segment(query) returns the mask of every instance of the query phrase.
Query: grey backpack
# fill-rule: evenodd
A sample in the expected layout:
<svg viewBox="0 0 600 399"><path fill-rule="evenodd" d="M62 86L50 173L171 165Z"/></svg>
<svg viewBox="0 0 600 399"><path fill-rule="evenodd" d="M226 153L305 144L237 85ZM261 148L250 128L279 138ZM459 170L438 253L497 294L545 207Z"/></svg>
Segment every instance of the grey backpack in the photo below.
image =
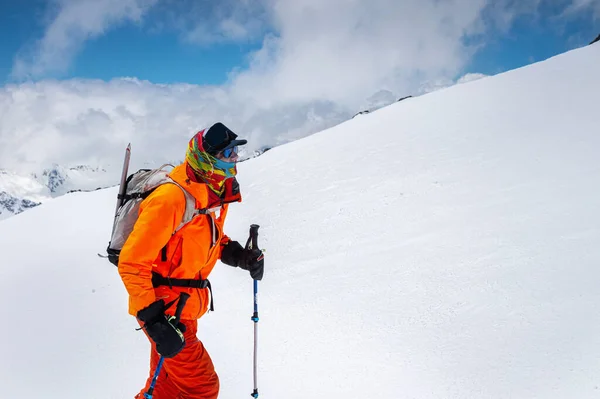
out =
<svg viewBox="0 0 600 399"><path fill-rule="evenodd" d="M159 186L165 184L174 184L181 188L185 196L186 204L185 212L181 222L175 230L173 234L179 230L192 220L195 216L207 212L204 210L199 210L195 208L195 198L180 185L170 178L165 168L172 165L166 164L157 169L142 169L129 176L124 183L125 187L121 187L118 197L118 205L115 217L110 241L106 251L108 260L116 266L118 265L119 257L120 252L132 231L138 217L140 204L146 198Z"/></svg>

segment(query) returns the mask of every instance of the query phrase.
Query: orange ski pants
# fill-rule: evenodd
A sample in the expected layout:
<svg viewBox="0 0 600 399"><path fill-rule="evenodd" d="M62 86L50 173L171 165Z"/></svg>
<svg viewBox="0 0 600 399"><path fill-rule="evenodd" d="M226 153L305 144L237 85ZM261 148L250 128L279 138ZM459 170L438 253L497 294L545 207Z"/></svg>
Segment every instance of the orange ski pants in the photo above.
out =
<svg viewBox="0 0 600 399"><path fill-rule="evenodd" d="M186 343L182 351L172 358L165 358L153 392L153 399L217 399L219 390L219 380L210 357L202 343L197 337L197 320L180 320L187 327L184 335ZM142 399L149 388L161 355L156 352L154 343L150 340L152 344L150 360L150 372L145 388L134 398Z"/></svg>

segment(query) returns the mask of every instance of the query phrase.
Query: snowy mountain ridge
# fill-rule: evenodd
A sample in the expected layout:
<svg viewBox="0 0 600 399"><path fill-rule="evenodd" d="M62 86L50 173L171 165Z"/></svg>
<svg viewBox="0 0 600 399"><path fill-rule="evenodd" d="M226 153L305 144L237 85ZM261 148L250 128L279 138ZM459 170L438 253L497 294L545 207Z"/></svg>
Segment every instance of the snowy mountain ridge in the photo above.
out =
<svg viewBox="0 0 600 399"><path fill-rule="evenodd" d="M109 173L105 168L80 165L68 167L55 164L38 172L28 173L19 173L0 169L0 220L32 208L44 202L73 191L89 191L117 184L114 173Z"/></svg>
<svg viewBox="0 0 600 399"><path fill-rule="evenodd" d="M0 219L6 218L6 217L20 213L28 209L32 208L41 204L41 202L35 202L31 200L24 198L19 198L9 194L4 191L0 191Z"/></svg>
<svg viewBox="0 0 600 399"><path fill-rule="evenodd" d="M36 206L42 202L51 198L49 189L32 176L25 176L4 170L0 170L0 220L2 220Z"/></svg>
<svg viewBox="0 0 600 399"><path fill-rule="evenodd" d="M68 168L54 163L50 168L46 168L39 172L21 174L0 169L0 220L16 215L54 198L73 192L91 191L112 186L118 184L118 175L112 171L102 167L95 167L87 165L79 165ZM244 157L241 162L258 157L271 148L263 147ZM149 168L158 167L162 164L155 162L142 162L140 167ZM179 164L183 160L174 160L166 163L173 165Z"/></svg>
<svg viewBox="0 0 600 399"><path fill-rule="evenodd" d="M94 167L86 165L79 165L67 168L60 165L55 164L50 168L44 169L39 176L34 173L33 177L47 186L54 197L62 195L73 190L81 190L85 191L99 188L102 185L106 185L107 181L107 170L100 167Z"/></svg>

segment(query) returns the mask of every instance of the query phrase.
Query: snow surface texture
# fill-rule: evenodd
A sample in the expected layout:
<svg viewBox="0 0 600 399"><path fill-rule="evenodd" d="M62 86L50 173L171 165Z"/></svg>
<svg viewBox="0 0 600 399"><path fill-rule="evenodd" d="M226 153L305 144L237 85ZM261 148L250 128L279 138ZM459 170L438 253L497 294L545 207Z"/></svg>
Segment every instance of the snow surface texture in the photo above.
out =
<svg viewBox="0 0 600 399"><path fill-rule="evenodd" d="M597 97L599 82L600 46L576 50L535 65L398 103L296 142L281 146L240 165L239 176L245 202L232 206L225 231L244 242L251 222L261 224L259 246L268 249L265 278L259 285L259 387L261 398L367 398L390 399L505 398L582 399L600 397L600 319L597 312L600 253L600 178ZM147 377L148 343L127 311L127 296L115 268L95 255L107 246L117 188L63 196L0 223L0 289L3 351L0 361L3 398L132 398ZM211 354L221 379L221 398L246 398L252 391L252 284L247 272L219 264L212 276L217 311L200 319L199 335Z"/></svg>

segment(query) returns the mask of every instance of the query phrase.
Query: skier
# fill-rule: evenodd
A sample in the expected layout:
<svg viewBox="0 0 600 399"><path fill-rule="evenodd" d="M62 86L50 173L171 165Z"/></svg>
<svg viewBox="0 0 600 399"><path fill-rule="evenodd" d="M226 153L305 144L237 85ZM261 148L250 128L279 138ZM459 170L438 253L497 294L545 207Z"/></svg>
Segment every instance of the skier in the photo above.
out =
<svg viewBox="0 0 600 399"><path fill-rule="evenodd" d="M259 249L246 248L222 233L229 203L242 201L236 177L237 146L246 144L248 140L242 140L222 123L216 123L208 129L200 131L190 140L184 162L173 169L169 175L177 184L161 184L141 203L137 222L119 254L118 270L129 295L129 313L137 318L151 343L150 372L146 385L135 398L144 399L160 359L164 358L153 392L153 399L216 399L219 391L219 381L209 354L196 336L198 319L212 307L212 293L207 279L218 259L228 265L248 270L253 279L261 281L264 269L264 257ZM195 198L196 208L202 211L180 230L176 230L186 210L186 197L182 188ZM182 292L190 295L181 315L180 322L175 324L173 315L175 304Z"/></svg>

